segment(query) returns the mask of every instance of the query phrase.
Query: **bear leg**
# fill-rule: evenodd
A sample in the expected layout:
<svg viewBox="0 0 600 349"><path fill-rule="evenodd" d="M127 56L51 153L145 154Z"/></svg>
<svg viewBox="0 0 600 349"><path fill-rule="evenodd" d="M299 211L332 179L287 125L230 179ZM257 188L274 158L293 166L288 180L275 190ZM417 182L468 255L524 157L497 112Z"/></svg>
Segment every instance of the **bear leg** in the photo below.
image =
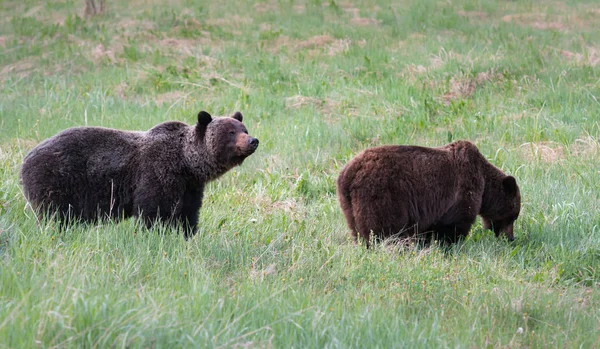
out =
<svg viewBox="0 0 600 349"><path fill-rule="evenodd" d="M193 236L197 233L197 227L199 212L202 204L203 192L202 190L187 190L183 197L183 203L181 213L178 219L178 224L181 224L184 232L184 236L186 240Z"/></svg>
<svg viewBox="0 0 600 349"><path fill-rule="evenodd" d="M441 226L435 226L433 237L442 243L453 244L466 237L468 234L473 223L472 221L463 221L455 223Z"/></svg>
<svg viewBox="0 0 600 349"><path fill-rule="evenodd" d="M147 228L151 228L153 224L159 221L165 224L173 224L173 221L177 221L181 214L183 205L184 187L183 183L173 183L169 186L162 186L156 183L159 181L148 181L151 185L142 182L134 196L135 215L141 217Z"/></svg>

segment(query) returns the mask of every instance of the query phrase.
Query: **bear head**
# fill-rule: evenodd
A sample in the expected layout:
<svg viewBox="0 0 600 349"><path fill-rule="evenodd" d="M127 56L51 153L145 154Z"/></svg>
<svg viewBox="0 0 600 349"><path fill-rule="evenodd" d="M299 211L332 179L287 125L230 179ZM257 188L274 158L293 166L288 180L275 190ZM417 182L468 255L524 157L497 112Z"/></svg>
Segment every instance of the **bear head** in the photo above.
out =
<svg viewBox="0 0 600 349"><path fill-rule="evenodd" d="M259 144L259 139L250 136L243 122L243 117L241 113L237 112L231 117L219 117L213 118L208 112L202 111L198 114L198 122L196 126L196 135L204 139L204 144L206 148L206 152L213 158L216 163L227 168L231 168L241 164L245 158L254 153Z"/></svg>
<svg viewBox="0 0 600 349"><path fill-rule="evenodd" d="M483 228L493 230L498 238L501 233L505 235L509 241L514 240L514 234L513 229L514 221L518 218L521 207L521 198L519 188L514 177L510 176L506 176L502 178L500 187L496 192L490 208L485 213L481 213Z"/></svg>

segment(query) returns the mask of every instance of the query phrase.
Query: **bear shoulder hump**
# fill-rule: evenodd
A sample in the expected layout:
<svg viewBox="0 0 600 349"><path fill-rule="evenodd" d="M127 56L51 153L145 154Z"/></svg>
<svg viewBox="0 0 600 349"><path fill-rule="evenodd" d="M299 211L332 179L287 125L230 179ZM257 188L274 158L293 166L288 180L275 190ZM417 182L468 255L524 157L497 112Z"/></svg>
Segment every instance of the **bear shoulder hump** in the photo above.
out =
<svg viewBox="0 0 600 349"><path fill-rule="evenodd" d="M159 135L163 134L166 135L171 134L175 134L185 129L189 126L184 123L176 121L168 121L155 126L148 130L147 135Z"/></svg>

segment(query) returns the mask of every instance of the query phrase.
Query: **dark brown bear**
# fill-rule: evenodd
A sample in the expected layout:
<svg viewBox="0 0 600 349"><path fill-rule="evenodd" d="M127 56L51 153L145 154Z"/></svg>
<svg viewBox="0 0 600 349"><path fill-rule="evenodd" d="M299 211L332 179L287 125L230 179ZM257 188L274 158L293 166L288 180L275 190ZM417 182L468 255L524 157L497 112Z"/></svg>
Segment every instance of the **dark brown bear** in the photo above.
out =
<svg viewBox="0 0 600 349"><path fill-rule="evenodd" d="M509 240L513 240L513 224L520 212L520 193L515 178L507 175L487 161L474 144L467 141L458 141L438 148L430 148L415 146L384 146L368 149L359 154L343 168L337 182L337 192L343 213L355 239L359 235L369 247L371 233L376 240L392 237L418 237L428 242L434 239L451 243L467 235L478 214L482 216L484 228L494 230L497 237L503 232Z"/></svg>
<svg viewBox="0 0 600 349"><path fill-rule="evenodd" d="M21 179L25 195L32 206L40 213L57 212L63 224L73 220L91 222L107 218L117 220L133 216L140 216L149 228L157 220L183 228L186 238L196 233L199 210L201 206L205 184L217 178L235 166L239 165L258 148L259 141L249 135L242 121L243 117L238 111L233 117L214 117L203 111L198 114L198 124L191 126L175 121L162 123L146 132L131 132L98 127L79 127L68 129L41 143L26 156L21 171Z"/></svg>

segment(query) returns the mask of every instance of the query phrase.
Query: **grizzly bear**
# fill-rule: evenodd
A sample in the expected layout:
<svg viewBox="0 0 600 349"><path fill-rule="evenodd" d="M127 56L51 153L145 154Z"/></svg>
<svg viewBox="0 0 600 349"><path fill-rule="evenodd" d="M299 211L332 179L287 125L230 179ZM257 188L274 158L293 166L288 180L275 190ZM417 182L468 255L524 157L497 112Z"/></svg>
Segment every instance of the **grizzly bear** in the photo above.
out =
<svg viewBox="0 0 600 349"><path fill-rule="evenodd" d="M337 195L345 218L355 240L360 236L368 248L371 238L379 240L391 237L416 238L427 244L433 239L445 243L453 243L467 235L478 214L482 217L484 228L493 230L498 237L502 232L509 240L513 240L513 224L520 212L520 191L514 177L507 175L487 161L474 144L467 141L457 141L438 148L414 146L383 146L367 149L351 160L342 170L337 181Z"/></svg>
<svg viewBox="0 0 600 349"><path fill-rule="evenodd" d="M258 148L259 141L249 135L240 112L236 112L232 117L214 117L202 110L198 115L196 126L174 121L162 123L145 132L126 131L97 127L77 127L66 130L44 141L28 153L23 162L21 172L21 181L26 198L35 210L41 214L57 212L60 222L66 224L72 221L93 222L104 219L117 220L134 216L140 216L148 228L158 221L182 228L186 239L196 234L199 210L202 204L205 185L241 163Z"/></svg>

